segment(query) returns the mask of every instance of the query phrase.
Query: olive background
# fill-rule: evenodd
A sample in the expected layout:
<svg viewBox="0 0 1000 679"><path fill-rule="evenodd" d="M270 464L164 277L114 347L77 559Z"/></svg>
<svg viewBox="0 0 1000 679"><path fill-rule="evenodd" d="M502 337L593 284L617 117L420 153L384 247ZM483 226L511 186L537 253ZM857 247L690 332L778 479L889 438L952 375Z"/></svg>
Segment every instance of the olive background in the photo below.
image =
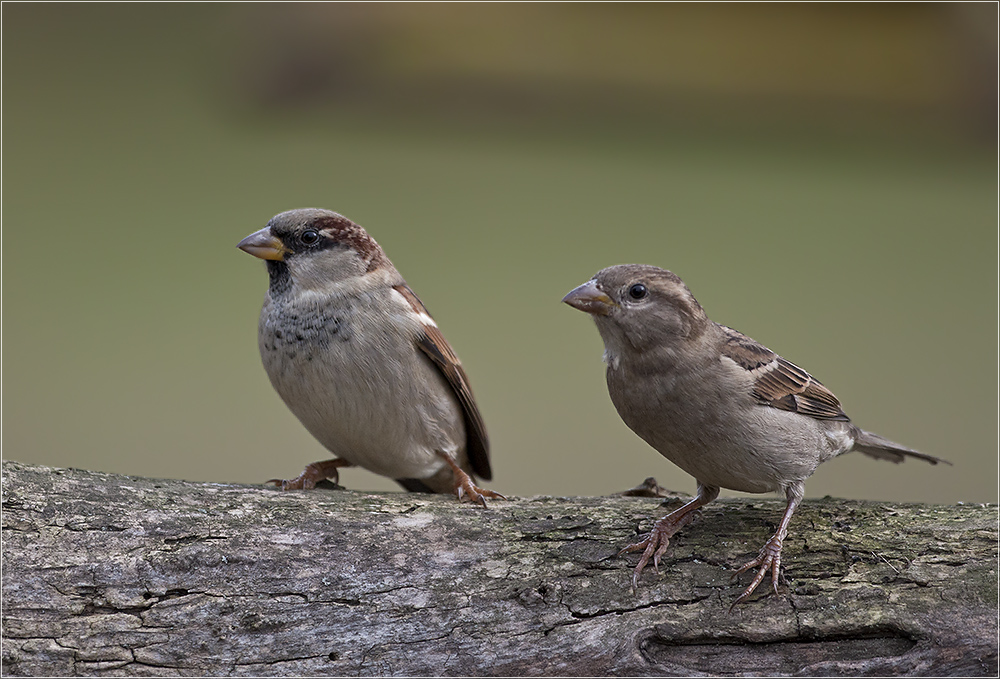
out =
<svg viewBox="0 0 1000 679"><path fill-rule="evenodd" d="M253 482L292 475L326 454L279 401L259 363L255 327L267 280L263 265L234 246L277 212L298 207L332 208L368 228L428 307L466 366L491 436L495 490L511 495L594 495L624 490L653 475L669 489L693 493L695 482L626 429L606 395L600 338L588 317L560 303L561 296L605 266L636 261L667 267L682 277L713 319L737 328L802 366L831 388L858 425L953 462L955 466L893 465L850 454L824 464L807 484L807 495L936 502L997 500L997 333L996 7L992 5L393 5L3 4L2 456L25 462L213 482ZM392 481L350 468L340 478L351 489L398 489Z"/></svg>

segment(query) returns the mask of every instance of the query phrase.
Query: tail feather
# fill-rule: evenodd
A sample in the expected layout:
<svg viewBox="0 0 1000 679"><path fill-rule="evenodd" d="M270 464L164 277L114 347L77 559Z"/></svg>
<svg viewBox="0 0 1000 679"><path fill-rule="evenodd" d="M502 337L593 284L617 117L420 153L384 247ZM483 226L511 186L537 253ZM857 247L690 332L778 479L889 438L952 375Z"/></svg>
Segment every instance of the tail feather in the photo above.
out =
<svg viewBox="0 0 1000 679"><path fill-rule="evenodd" d="M418 493L424 493L433 494L437 492L427 484L424 480L409 478L402 478L400 479L396 479L396 482L409 492Z"/></svg>
<svg viewBox="0 0 1000 679"><path fill-rule="evenodd" d="M899 463L904 461L908 457L915 457L936 465L940 463L951 465L952 463L944 459L925 454L892 441L874 433L857 428L855 434L855 441L853 449L874 458Z"/></svg>

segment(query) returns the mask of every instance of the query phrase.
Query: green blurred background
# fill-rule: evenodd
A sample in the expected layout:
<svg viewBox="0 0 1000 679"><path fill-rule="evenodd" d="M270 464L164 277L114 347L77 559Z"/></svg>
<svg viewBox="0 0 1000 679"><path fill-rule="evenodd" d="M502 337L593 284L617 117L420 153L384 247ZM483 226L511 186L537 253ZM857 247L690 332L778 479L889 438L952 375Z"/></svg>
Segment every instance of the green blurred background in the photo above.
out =
<svg viewBox="0 0 1000 679"><path fill-rule="evenodd" d="M477 5L3 4L3 456L8 459L142 475L223 482L263 482L326 456L275 395L261 367L256 344L257 316L267 282L263 265L236 249L236 243L281 210L310 206L335 209L367 227L428 306L467 367L490 432L496 489L507 494L600 494L624 490L652 474L666 487L692 493L695 482L650 449L620 422L606 394L599 336L586 316L559 303L563 294L605 266L631 261L661 265L682 276L714 320L736 327L809 370L835 391L858 424L956 463L942 469L912 461L899 467L851 454L824 465L808 484L809 495L945 502L997 499L997 331L996 5L901 4ZM350 469L341 478L351 488L396 489L395 483Z"/></svg>

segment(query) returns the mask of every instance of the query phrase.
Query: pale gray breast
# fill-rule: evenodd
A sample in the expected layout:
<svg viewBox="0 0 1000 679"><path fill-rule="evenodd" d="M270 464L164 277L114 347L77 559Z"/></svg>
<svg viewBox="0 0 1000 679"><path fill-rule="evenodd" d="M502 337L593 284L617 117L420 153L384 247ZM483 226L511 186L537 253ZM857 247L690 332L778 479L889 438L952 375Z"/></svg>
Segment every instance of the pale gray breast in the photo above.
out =
<svg viewBox="0 0 1000 679"><path fill-rule="evenodd" d="M264 366L277 392L302 423L331 452L378 473L399 477L419 477L442 464L433 454L433 449L454 450L465 442L460 407L441 376L401 327L386 322L386 314L370 299L341 298L336 305L317 306L272 299L262 311L259 329L259 344Z"/></svg>

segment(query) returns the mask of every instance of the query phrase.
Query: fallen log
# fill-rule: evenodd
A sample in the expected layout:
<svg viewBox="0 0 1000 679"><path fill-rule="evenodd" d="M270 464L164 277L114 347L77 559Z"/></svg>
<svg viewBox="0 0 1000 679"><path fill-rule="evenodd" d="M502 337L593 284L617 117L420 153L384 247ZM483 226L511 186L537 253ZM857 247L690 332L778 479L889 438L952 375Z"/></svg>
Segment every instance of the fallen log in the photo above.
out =
<svg viewBox="0 0 1000 679"><path fill-rule="evenodd" d="M730 582L733 569L755 555L780 516L784 502L776 498L719 500L675 538L656 575L650 567L633 594L629 582L637 555L617 556L618 550L682 500L635 497L533 497L491 502L488 510L444 496L328 490L283 492L265 487L137 478L87 471L33 466L7 461L2 466L2 670L8 676L333 675L997 675L997 506L894 504L826 499L805 501L793 520L784 555L787 582L774 597L765 583L753 600L729 613L729 604L747 582Z"/></svg>

